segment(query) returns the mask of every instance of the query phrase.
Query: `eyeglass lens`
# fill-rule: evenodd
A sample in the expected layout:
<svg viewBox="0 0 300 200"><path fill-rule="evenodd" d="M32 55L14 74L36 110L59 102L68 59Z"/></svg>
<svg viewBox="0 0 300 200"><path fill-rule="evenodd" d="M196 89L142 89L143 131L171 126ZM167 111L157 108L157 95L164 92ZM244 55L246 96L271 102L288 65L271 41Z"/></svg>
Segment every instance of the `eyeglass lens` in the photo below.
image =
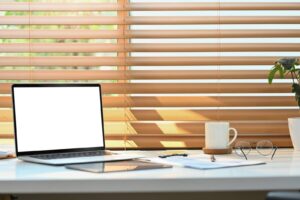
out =
<svg viewBox="0 0 300 200"><path fill-rule="evenodd" d="M240 141L236 143L235 146L235 152L238 156L242 157L246 157L244 158L247 159L247 155L251 152L251 144L248 142L244 141Z"/></svg>
<svg viewBox="0 0 300 200"><path fill-rule="evenodd" d="M258 141L256 147L257 152L263 156L268 156L272 154L273 152L273 145L271 141L267 140L260 140L262 141Z"/></svg>

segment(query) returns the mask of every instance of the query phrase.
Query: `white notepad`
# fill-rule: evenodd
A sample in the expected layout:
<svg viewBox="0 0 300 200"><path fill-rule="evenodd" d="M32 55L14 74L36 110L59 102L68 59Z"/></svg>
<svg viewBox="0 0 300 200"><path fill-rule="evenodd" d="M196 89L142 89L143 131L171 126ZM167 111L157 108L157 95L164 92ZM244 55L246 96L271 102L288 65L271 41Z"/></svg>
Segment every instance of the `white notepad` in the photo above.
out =
<svg viewBox="0 0 300 200"><path fill-rule="evenodd" d="M171 164L171 165L184 167L198 169L204 169L202 170L211 169L226 168L230 167L234 167L247 166L265 164L265 162L259 161L254 161L238 159L222 158L218 158L215 162L211 162L211 160L207 158L201 157L189 157L175 156L171 156L173 157L161 158L153 158L147 159L153 162L156 162L166 164Z"/></svg>

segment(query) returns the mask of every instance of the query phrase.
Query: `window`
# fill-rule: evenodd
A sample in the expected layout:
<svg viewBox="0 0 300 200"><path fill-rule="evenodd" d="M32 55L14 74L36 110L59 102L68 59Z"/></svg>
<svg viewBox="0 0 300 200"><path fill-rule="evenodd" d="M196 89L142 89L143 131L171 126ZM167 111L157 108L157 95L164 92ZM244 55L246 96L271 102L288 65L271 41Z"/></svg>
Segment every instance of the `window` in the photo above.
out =
<svg viewBox="0 0 300 200"><path fill-rule="evenodd" d="M163 0L121 0L117 1L101 0L50 0L18 1L0 2L1 15L0 20L0 56L0 138L9 138L13 137L11 103L9 87L12 82L95 82L103 84L104 94L104 111L107 145L112 148L198 148L204 146L204 123L208 120L216 120L229 121L239 132L239 139L247 140L270 139L278 146L291 146L287 123L287 117L300 116L290 86L290 80L275 80L276 84L268 85L267 80L268 71L277 59L283 57L299 57L300 49L300 0L253 0L249 1L233 0L216 0L212 1L196 0Z"/></svg>

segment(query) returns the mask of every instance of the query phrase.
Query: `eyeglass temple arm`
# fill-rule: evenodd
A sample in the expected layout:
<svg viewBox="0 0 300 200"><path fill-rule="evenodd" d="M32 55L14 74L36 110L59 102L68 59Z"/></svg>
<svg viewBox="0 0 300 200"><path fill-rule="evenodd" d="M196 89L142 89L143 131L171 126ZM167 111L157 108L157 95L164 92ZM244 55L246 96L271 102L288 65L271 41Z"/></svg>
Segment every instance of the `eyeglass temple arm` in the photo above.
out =
<svg viewBox="0 0 300 200"><path fill-rule="evenodd" d="M246 154L244 152L242 147L240 147L240 149L242 153L246 160L248 160Z"/></svg>
<svg viewBox="0 0 300 200"><path fill-rule="evenodd" d="M274 157L276 152L278 148L279 147L275 147L273 153L271 157L271 160L273 160L273 156Z"/></svg>

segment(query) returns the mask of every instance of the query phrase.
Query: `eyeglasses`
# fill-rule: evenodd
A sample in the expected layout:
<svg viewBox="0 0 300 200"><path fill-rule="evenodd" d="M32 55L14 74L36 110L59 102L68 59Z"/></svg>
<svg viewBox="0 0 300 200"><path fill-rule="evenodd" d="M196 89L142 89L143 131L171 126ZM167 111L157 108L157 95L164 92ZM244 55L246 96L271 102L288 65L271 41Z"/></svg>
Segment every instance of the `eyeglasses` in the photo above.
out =
<svg viewBox="0 0 300 200"><path fill-rule="evenodd" d="M256 147L255 150L261 155L266 157L271 155L271 161L273 158L278 148L275 146L274 146L272 142L268 140L261 140L256 143ZM247 155L251 152L252 148L251 146L252 146L250 142L246 141L237 141L235 145L235 152L237 156L244 157L247 161L248 159Z"/></svg>

